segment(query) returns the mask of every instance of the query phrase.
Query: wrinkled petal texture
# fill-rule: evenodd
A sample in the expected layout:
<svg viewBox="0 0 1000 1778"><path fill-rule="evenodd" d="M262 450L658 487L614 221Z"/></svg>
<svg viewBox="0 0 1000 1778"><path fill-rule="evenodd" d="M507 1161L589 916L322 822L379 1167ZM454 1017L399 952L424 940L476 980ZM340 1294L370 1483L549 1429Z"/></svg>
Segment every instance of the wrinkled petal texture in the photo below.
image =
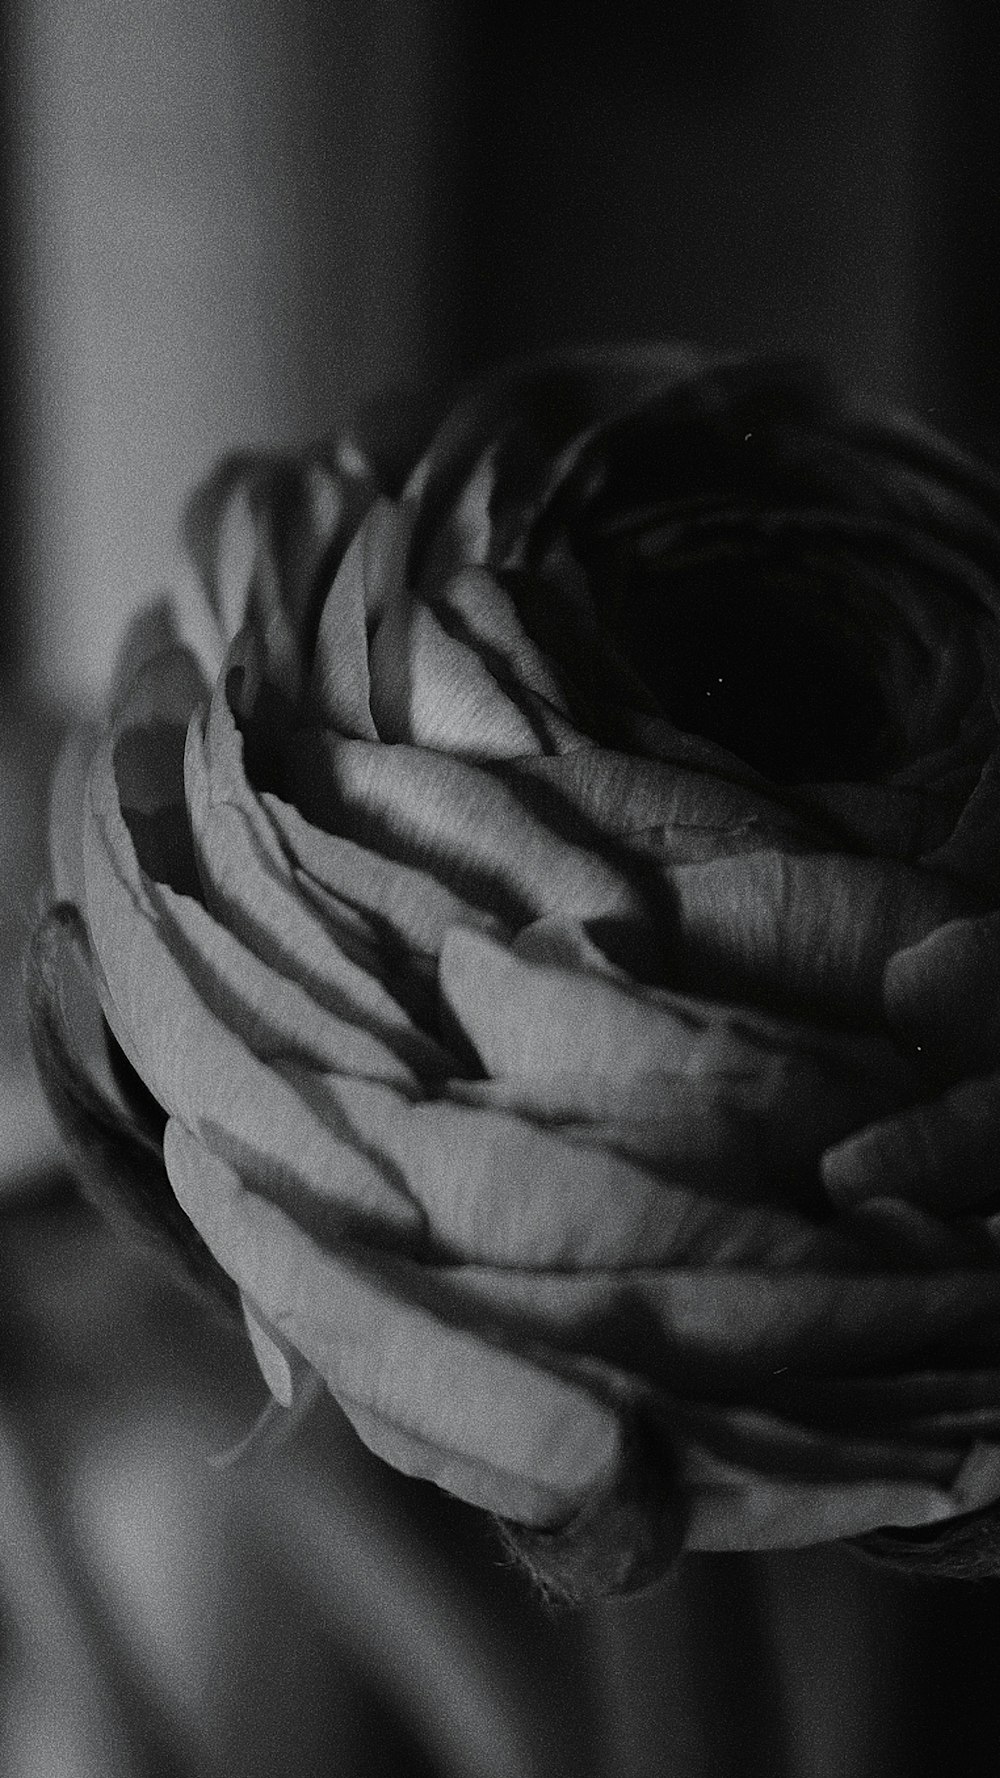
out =
<svg viewBox="0 0 1000 1778"><path fill-rule="evenodd" d="M249 1335L270 1388L288 1406L303 1362L322 1377L364 1440L387 1460L544 1537L587 1535L594 1590L626 1590L655 1576L681 1548L772 1548L948 1519L1000 1496L1000 1254L995 1223L978 1211L985 1144L997 1130L998 996L979 978L985 1038L971 1054L951 1001L950 1073L924 1055L933 959L966 957L1000 897L999 490L989 472L909 422L857 412L809 367L702 359L686 347L648 347L546 356L499 375L455 404L402 489L390 493L350 439L298 460L231 457L190 505L186 526L219 638L215 683L155 624L129 664L108 732L73 745L55 786L53 852L60 893L85 911L104 1014L126 1055L168 1115L165 1160L179 1202L242 1293ZM942 1087L972 1189L950 1202L937 1137Z"/></svg>

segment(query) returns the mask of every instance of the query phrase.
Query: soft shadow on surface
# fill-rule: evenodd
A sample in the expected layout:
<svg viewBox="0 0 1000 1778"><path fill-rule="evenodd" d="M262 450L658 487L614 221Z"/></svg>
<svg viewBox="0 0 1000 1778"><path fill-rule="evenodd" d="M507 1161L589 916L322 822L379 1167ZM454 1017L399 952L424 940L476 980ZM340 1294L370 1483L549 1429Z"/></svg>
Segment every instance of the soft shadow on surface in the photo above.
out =
<svg viewBox="0 0 1000 1778"><path fill-rule="evenodd" d="M272 1774L524 1778L936 1778L944 1770L992 1778L993 1764L976 1753L984 1729L992 1745L993 1652L1000 1634L1000 1587L917 1583L875 1568L848 1550L691 1558L655 1593L581 1613L552 1614L510 1567L484 1520L425 1485L407 1481L371 1458L327 1401L287 1444L220 1470L210 1460L240 1442L262 1409L264 1389L240 1330L228 1331L102 1227L55 1171L53 1139L28 1074L20 1015L20 953L33 919L44 832L39 765L52 751L59 725L47 718L12 726L5 782L6 1119L0 1261L0 1764L4 1778L270 1778ZM22 1154L11 1108L28 1118Z"/></svg>
<svg viewBox="0 0 1000 1778"><path fill-rule="evenodd" d="M237 1442L260 1410L262 1386L244 1346L142 1265L67 1194L5 1216L0 1264L0 1329L5 1357L0 1423L4 1537L0 1541L0 1764L9 1778L41 1778L57 1769L130 1778L339 1772L345 1778L398 1773L490 1778L611 1778L919 1778L946 1770L975 1774L973 1730L991 1706L985 1664L1000 1628L1000 1595L994 1585L927 1587L880 1572L845 1550L691 1559L655 1593L582 1613L552 1613L531 1595L477 1515L376 1463L328 1403L286 1444L219 1470L209 1460Z"/></svg>

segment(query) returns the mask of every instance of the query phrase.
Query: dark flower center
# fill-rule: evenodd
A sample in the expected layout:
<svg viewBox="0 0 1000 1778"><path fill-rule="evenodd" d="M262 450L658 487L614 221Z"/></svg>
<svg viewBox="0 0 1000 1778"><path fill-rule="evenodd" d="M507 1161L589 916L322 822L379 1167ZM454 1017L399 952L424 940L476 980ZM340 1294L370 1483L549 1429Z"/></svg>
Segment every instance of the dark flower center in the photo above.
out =
<svg viewBox="0 0 1000 1778"><path fill-rule="evenodd" d="M637 563L629 570L614 625L620 645L667 717L677 727L715 742L778 782L855 781L877 778L894 764L899 751L891 692L880 664L877 638L854 610L836 565L753 558L753 554L653 566Z"/></svg>
<svg viewBox="0 0 1000 1778"><path fill-rule="evenodd" d="M975 637L978 596L958 499L916 471L905 440L897 447L852 428L834 411L827 423L804 384L744 387L702 384L598 434L581 452L536 520L530 555L591 621L590 645L600 654L600 633L615 644L587 675L575 655L556 655L608 731L630 738L624 704L718 745L780 784L879 782L950 746L963 726L985 716L983 664ZM639 746L659 744L640 723L635 729Z"/></svg>

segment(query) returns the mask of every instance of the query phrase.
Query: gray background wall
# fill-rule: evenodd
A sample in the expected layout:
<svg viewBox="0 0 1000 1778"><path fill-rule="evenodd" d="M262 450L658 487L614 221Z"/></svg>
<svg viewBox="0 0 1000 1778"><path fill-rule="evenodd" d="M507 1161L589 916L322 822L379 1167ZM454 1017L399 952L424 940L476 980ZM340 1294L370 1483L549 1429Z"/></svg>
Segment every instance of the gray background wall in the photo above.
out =
<svg viewBox="0 0 1000 1778"><path fill-rule="evenodd" d="M970 376L967 347L976 340L976 291L956 279L982 235L990 157L969 147L990 127L973 89L987 86L974 9L928 0L803 6L792 0L703 0L696 8L635 0L492 6L445 0L244 0L22 0L8 15L7 380L18 423L8 431L7 662L79 702L99 697L115 633L152 586L181 572L173 531L182 494L219 451L238 441L295 442L319 432L355 398L397 381L469 372L509 351L566 338L681 332L722 344L818 348L857 379L978 423L986 327L979 317L979 376ZM980 181L975 216L968 195L970 173Z"/></svg>

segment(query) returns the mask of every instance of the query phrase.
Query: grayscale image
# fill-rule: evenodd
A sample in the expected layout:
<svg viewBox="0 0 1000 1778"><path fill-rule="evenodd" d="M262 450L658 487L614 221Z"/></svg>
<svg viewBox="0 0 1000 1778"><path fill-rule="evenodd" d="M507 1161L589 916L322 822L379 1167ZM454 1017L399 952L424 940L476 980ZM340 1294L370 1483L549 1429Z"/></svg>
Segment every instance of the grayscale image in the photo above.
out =
<svg viewBox="0 0 1000 1778"><path fill-rule="evenodd" d="M440 0L11 0L3 24L3 577L0 583L0 1778L995 1778L1000 1582L1000 359L992 271L1000 249L1000 16L970 0L487 5Z"/></svg>

